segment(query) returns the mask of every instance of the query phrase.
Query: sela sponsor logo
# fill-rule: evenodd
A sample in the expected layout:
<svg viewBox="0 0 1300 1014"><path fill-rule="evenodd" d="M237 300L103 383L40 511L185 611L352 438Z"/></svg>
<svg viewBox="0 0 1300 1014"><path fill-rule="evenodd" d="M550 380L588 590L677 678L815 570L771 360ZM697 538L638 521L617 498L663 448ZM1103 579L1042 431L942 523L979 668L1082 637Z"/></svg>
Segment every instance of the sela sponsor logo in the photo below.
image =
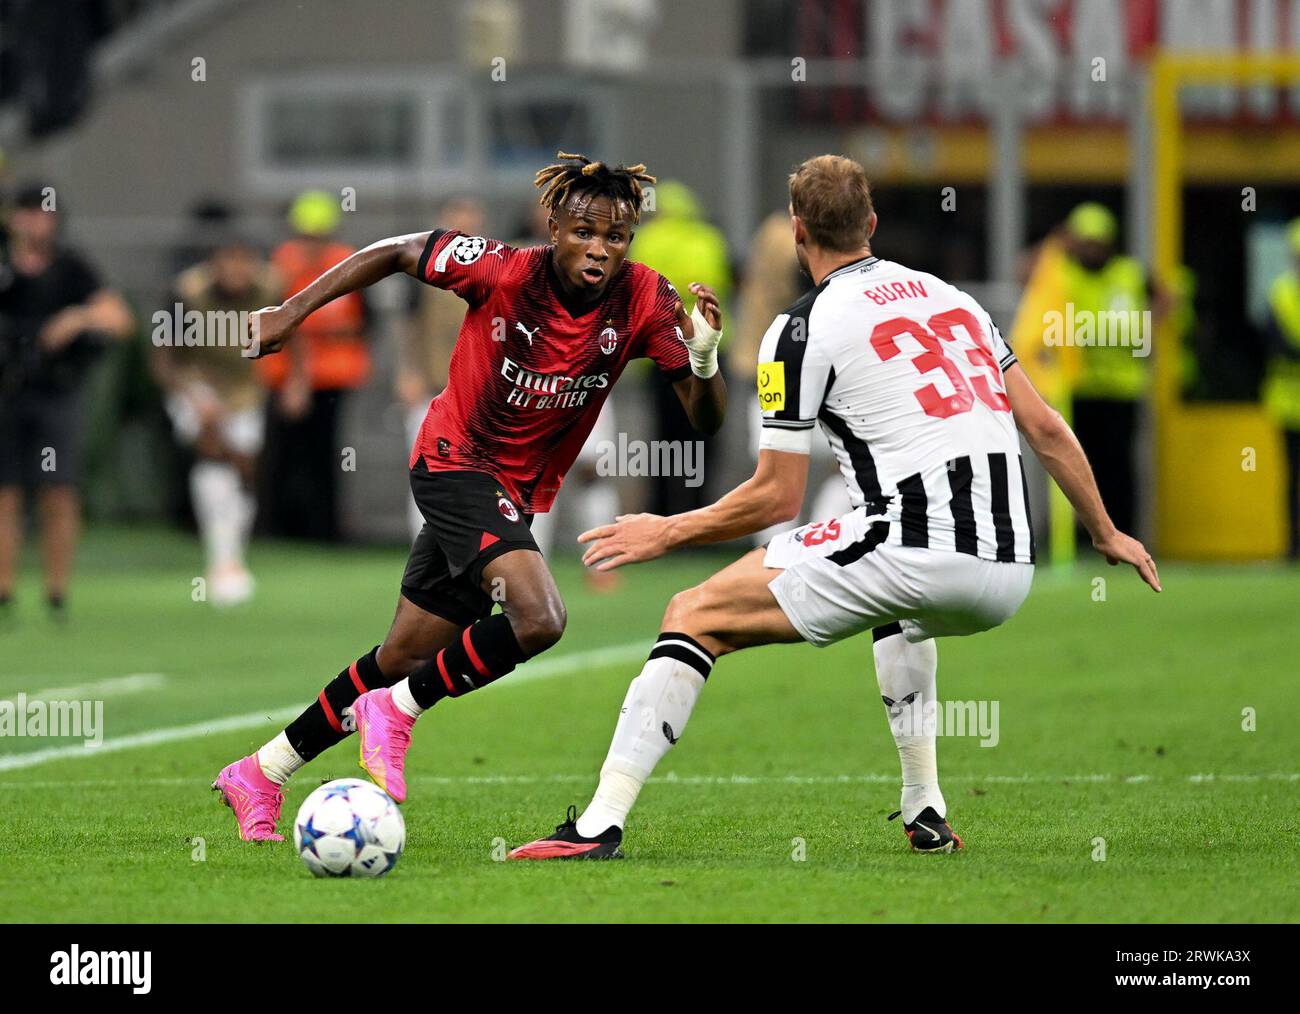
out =
<svg viewBox="0 0 1300 1014"><path fill-rule="evenodd" d="M599 349L606 355L612 354L616 351L618 342L618 336L616 330L611 327L606 327L600 333L598 337Z"/></svg>
<svg viewBox="0 0 1300 1014"><path fill-rule="evenodd" d="M67 951L54 951L51 956L50 982L55 985L130 985L134 994L148 994L151 989L151 951L83 951L74 943Z"/></svg>
<svg viewBox="0 0 1300 1014"><path fill-rule="evenodd" d="M608 372L573 377L562 374L544 374L527 369L507 356L503 356L500 371L502 376L513 385L506 397L506 404L539 409L583 407L592 390L608 388L610 382Z"/></svg>
<svg viewBox="0 0 1300 1014"><path fill-rule="evenodd" d="M516 507L509 498L499 493L498 496L497 506L500 513L508 520L512 522L517 522L520 516Z"/></svg>

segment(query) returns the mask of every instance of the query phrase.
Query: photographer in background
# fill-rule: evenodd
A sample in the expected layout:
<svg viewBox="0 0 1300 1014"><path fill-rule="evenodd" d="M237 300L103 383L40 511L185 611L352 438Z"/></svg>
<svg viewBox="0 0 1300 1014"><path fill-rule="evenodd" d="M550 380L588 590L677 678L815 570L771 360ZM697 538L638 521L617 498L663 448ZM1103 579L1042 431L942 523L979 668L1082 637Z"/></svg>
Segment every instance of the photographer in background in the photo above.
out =
<svg viewBox="0 0 1300 1014"><path fill-rule="evenodd" d="M128 306L115 291L105 288L85 259L58 243L59 220L54 189L31 183L19 188L10 209L0 253L0 610L8 611L12 599L23 532L23 489L36 492L40 519L47 601L54 617L62 617L80 522L80 454L83 438L82 389L91 364L105 344L130 337L134 324Z"/></svg>

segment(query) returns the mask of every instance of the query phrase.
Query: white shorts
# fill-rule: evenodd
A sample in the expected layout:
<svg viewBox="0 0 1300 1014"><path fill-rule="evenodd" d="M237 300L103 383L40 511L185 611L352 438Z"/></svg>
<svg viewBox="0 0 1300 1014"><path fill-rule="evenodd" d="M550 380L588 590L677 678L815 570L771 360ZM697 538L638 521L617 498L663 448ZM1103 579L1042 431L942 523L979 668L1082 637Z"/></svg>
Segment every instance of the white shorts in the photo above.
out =
<svg viewBox="0 0 1300 1014"><path fill-rule="evenodd" d="M1033 564L989 561L957 552L885 544L890 522L880 515L870 516L861 508L828 522L817 522L777 536L768 545L763 565L783 571L768 584L787 618L806 641L820 647L886 623L899 622L908 641L917 642L933 637L969 635L996 627L1011 617L1027 597L1033 578Z"/></svg>
<svg viewBox="0 0 1300 1014"><path fill-rule="evenodd" d="M260 452L264 439L264 415L262 407L257 407L225 412L219 427L223 441L234 452L245 455L255 455ZM200 416L196 406L196 398L215 397L204 384L185 391L173 393L166 398L165 406L179 440L186 445L194 443L200 432Z"/></svg>

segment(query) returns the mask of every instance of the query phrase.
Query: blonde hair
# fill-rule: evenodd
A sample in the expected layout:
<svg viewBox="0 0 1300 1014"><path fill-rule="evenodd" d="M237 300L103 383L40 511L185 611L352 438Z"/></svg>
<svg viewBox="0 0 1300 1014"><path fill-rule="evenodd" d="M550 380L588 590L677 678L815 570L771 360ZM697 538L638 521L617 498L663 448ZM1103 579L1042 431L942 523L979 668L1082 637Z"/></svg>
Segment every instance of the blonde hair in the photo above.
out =
<svg viewBox="0 0 1300 1014"><path fill-rule="evenodd" d="M802 163L788 178L792 213L802 221L810 239L818 246L829 251L844 252L862 249L869 239L871 218L874 212L869 183L864 169L858 162L846 157L826 154L811 158Z"/></svg>

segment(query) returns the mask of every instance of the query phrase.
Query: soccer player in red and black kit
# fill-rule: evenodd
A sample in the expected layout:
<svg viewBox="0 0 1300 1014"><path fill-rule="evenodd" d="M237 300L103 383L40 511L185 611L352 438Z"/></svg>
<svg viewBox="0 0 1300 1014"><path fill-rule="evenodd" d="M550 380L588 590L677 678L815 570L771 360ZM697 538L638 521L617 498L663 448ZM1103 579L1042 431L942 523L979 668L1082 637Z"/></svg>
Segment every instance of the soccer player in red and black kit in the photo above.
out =
<svg viewBox="0 0 1300 1014"><path fill-rule="evenodd" d="M253 333L263 355L277 351L307 315L330 301L400 271L459 294L469 305L452 357L448 387L432 402L411 456L410 485L426 522L411 549L392 626L382 644L347 666L297 719L260 750L224 768L213 785L235 812L244 840L283 840L275 829L283 799L280 787L294 771L356 729L364 768L398 803L406 798L403 762L415 718L444 697L458 697L494 681L559 641L567 618L559 590L528 529L533 514L548 510L614 383L631 360L648 356L671 381L695 429L714 434L722 423L727 392L716 362L722 320L716 295L706 285L691 284L697 303L690 317L667 279L643 265L626 260L649 177L644 166L616 166L561 152L560 162L540 170L535 181L550 215L551 245L518 250L493 240L445 229L384 240L352 255L283 304L254 314Z"/></svg>

